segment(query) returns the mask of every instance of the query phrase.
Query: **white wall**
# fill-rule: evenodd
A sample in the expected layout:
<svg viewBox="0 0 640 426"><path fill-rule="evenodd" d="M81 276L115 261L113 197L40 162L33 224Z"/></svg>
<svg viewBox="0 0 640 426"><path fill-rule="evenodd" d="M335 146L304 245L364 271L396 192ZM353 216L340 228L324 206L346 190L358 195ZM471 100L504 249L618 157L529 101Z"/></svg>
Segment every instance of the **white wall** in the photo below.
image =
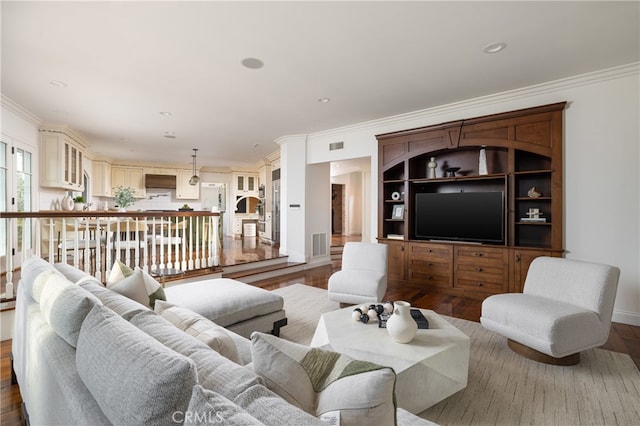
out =
<svg viewBox="0 0 640 426"><path fill-rule="evenodd" d="M323 164L309 165L306 168L306 194L314 194L314 197L305 197L306 209L305 233L307 237L306 261L311 267L330 263L330 253L331 219L330 215L331 207L331 185L328 177L330 172L330 163L321 163ZM323 236L326 252L322 255L313 256L313 234Z"/></svg>
<svg viewBox="0 0 640 426"><path fill-rule="evenodd" d="M305 208L307 209L305 195L313 192L306 192L306 136L293 136L280 138L277 142L280 146L281 181L280 218L281 229L280 238L280 253L288 255L291 262L305 262L310 254L306 243L307 237Z"/></svg>
<svg viewBox="0 0 640 426"><path fill-rule="evenodd" d="M640 325L640 177L639 127L640 107L639 63L629 65L443 106L308 135L305 149L297 159L311 164L371 156L371 199L369 207L372 213L370 227L372 236L377 234L377 134L558 102L567 101L564 124L565 217L564 221L566 257L615 265L622 269L614 313L614 321ZM329 151L328 144L340 141L344 142L344 150ZM290 159L287 164L296 162Z"/></svg>

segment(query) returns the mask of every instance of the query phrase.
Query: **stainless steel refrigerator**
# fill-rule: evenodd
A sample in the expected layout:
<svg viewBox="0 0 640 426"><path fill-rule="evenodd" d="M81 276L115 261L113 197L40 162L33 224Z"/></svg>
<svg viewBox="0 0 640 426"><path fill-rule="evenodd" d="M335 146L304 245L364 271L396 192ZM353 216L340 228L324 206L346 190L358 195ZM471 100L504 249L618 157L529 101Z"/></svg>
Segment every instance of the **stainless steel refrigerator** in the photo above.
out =
<svg viewBox="0 0 640 426"><path fill-rule="evenodd" d="M272 171L272 213L273 211L272 220L272 239L274 244L280 244L280 199L281 201L280 192L280 169Z"/></svg>

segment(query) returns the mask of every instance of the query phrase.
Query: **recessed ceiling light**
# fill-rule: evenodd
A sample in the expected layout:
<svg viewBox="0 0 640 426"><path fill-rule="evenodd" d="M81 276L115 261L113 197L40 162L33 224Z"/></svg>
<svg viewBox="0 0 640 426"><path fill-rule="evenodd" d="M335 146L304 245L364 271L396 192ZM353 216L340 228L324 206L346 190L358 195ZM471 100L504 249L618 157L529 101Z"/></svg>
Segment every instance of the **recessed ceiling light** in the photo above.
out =
<svg viewBox="0 0 640 426"><path fill-rule="evenodd" d="M121 137L120 140L122 142L128 142L129 140L129 139L125 137Z"/></svg>
<svg viewBox="0 0 640 426"><path fill-rule="evenodd" d="M258 69L263 68L264 64L260 59L254 58L246 58L241 61L241 62L244 67L251 69Z"/></svg>
<svg viewBox="0 0 640 426"><path fill-rule="evenodd" d="M172 114L171 112L165 111L161 111L159 114L163 116L171 116Z"/></svg>
<svg viewBox="0 0 640 426"><path fill-rule="evenodd" d="M253 148L258 148L262 146L260 143L257 143L253 145Z"/></svg>
<svg viewBox="0 0 640 426"><path fill-rule="evenodd" d="M51 83L50 84L54 86L63 88L67 87L67 84L64 82L57 80L53 80L49 82Z"/></svg>
<svg viewBox="0 0 640 426"><path fill-rule="evenodd" d="M175 133L171 131L168 131L164 132L164 137L170 139L175 139L176 137Z"/></svg>
<svg viewBox="0 0 640 426"><path fill-rule="evenodd" d="M503 50L507 47L506 43L502 42L497 42L486 45L483 49L483 52L487 54L492 54L497 53Z"/></svg>
<svg viewBox="0 0 640 426"><path fill-rule="evenodd" d="M324 98L318 98L317 101L321 103L326 103L330 102L331 99L326 97Z"/></svg>

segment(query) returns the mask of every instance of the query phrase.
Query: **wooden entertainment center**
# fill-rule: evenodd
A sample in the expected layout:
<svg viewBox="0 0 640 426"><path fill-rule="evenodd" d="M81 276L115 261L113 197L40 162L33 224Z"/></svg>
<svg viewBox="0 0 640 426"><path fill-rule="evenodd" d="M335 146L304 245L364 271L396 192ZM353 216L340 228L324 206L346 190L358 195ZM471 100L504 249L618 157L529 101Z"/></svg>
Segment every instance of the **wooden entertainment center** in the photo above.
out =
<svg viewBox="0 0 640 426"><path fill-rule="evenodd" d="M389 277L410 286L435 288L453 294L482 299L492 294L508 292L521 292L529 265L537 256L563 256L563 159L563 112L566 102L554 104L378 135L379 165L379 182L378 241L389 246ZM425 239L416 236L416 193L452 193L457 192L504 192L503 237L501 242L484 243ZM479 157L483 147L486 157L487 173L480 174ZM435 177L429 177L429 163L433 158L437 164Z"/></svg>

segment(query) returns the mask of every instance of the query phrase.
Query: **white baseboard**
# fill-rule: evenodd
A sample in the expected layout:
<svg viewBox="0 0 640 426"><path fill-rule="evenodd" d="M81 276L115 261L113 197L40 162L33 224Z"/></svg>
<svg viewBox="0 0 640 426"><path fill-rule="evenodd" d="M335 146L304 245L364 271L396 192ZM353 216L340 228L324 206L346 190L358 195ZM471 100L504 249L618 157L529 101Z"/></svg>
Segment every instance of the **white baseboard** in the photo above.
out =
<svg viewBox="0 0 640 426"><path fill-rule="evenodd" d="M612 320L614 322L622 323L635 326L640 326L640 313L614 310Z"/></svg>

